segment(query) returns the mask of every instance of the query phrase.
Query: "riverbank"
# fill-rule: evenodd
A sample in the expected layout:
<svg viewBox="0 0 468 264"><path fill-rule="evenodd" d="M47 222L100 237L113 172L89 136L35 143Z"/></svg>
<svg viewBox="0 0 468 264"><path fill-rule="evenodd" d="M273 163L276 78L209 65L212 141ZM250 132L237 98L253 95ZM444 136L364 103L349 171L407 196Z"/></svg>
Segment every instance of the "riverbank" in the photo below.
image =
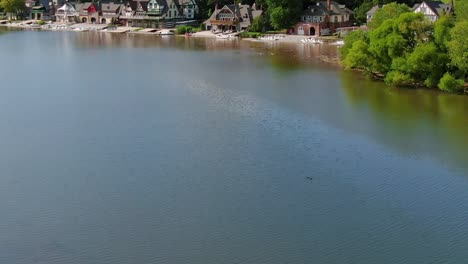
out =
<svg viewBox="0 0 468 264"><path fill-rule="evenodd" d="M39 24L34 20L29 20L20 22L6 23L0 24L0 26L8 28L17 29L25 29L49 31L71 31L80 32L91 31L107 33L118 33L116 34L125 33L135 34L150 35L159 35L163 33L168 31L175 32L175 29L166 29L148 28L130 27L118 26L103 24L74 23L69 23L51 22L44 24Z"/></svg>
<svg viewBox="0 0 468 264"><path fill-rule="evenodd" d="M98 31L108 33L124 33L137 34L156 35L161 34L162 31L169 31L175 34L176 30L175 28L164 29L152 28L126 27L121 26L115 27L111 25L76 23L68 23L50 22L40 26L35 20L21 21L23 22L0 24L1 26L18 29L32 29L56 31ZM341 45L339 38L333 37L316 37L281 34L269 35L265 35L265 37L272 37L271 39L263 38L244 38L239 36L239 33L223 34L220 33L216 34L210 31L200 31L190 35L191 37L202 38L210 38L217 39L217 38L229 40L238 38L246 41L259 42L270 42L296 44L318 44ZM314 43L307 41L313 39L320 41Z"/></svg>

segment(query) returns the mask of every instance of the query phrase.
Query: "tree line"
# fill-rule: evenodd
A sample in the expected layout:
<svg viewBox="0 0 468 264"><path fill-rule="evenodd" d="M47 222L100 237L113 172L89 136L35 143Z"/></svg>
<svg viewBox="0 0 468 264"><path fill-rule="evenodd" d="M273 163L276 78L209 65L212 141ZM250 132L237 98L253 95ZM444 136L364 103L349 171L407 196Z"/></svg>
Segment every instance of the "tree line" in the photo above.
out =
<svg viewBox="0 0 468 264"><path fill-rule="evenodd" d="M402 4L392 3L385 6L376 13L374 18L368 26L369 30L360 30L350 33L345 39L345 44L341 50L343 64L348 68L361 70L374 77L381 78L387 83L398 86L415 86L436 87L447 92L460 92L465 90L465 85L468 74L468 44L466 40L468 36L468 4L463 0L456 0L455 5L455 15L444 15L435 23L428 21L423 14L415 13L406 5Z"/></svg>

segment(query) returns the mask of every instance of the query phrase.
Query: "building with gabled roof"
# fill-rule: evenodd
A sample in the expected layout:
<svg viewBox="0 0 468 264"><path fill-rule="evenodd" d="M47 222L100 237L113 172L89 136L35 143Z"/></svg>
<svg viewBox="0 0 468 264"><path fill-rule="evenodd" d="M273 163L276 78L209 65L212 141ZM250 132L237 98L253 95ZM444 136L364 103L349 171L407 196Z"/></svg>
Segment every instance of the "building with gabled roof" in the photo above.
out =
<svg viewBox="0 0 468 264"><path fill-rule="evenodd" d="M374 17L376 12L381 9L384 5L379 4L374 6L367 12L366 13L366 22L369 23Z"/></svg>
<svg viewBox="0 0 468 264"><path fill-rule="evenodd" d="M75 6L76 11L79 13L78 21L82 23L99 23L99 15L100 17L99 10L99 6L98 5L93 3L94 2L86 2L84 3L77 3Z"/></svg>
<svg viewBox="0 0 468 264"><path fill-rule="evenodd" d="M413 7L413 11L416 13L422 13L429 21L433 22L437 21L440 17L441 16L445 14L452 14L453 12L453 4L451 3L445 3L441 1L423 1L422 3L416 4Z"/></svg>
<svg viewBox="0 0 468 264"><path fill-rule="evenodd" d="M56 21L59 22L76 22L79 16L79 13L71 3L67 2L65 2L61 7L57 8L56 12L55 13Z"/></svg>
<svg viewBox="0 0 468 264"><path fill-rule="evenodd" d="M327 1L321 1L309 6L301 15L300 20L289 32L293 34L313 36L328 35L332 33L339 28L352 26L352 17L354 13L353 11L334 1L329 0Z"/></svg>
<svg viewBox="0 0 468 264"><path fill-rule="evenodd" d="M121 10L124 6L123 4L113 3L115 2L110 2L108 3L102 3L101 6L101 11L100 24L109 24L114 23L118 21Z"/></svg>
<svg viewBox="0 0 468 264"><path fill-rule="evenodd" d="M210 18L204 22L207 30L218 31L218 30L225 31L229 30L232 31L240 31L245 30L250 27L254 19L262 15L263 11L258 9L257 10L255 5L252 6L239 4L239 5L231 4L233 5L226 5L219 9L216 7Z"/></svg>

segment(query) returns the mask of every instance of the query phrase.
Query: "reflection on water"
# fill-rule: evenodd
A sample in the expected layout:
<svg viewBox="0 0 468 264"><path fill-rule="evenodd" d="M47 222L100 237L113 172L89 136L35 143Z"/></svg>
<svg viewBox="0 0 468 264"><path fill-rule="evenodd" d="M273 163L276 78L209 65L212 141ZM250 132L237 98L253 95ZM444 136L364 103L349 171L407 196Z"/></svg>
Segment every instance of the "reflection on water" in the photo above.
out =
<svg viewBox="0 0 468 264"><path fill-rule="evenodd" d="M400 89L388 87L381 83L358 77L354 72L342 72L341 76L343 83L343 91L346 95L349 113L357 123L352 127L358 132L363 132L373 137L376 141L392 147L398 151L415 155L435 156L447 163L454 163L461 167L468 168L468 157L467 153L468 137L468 101L467 96L443 93L432 90Z"/></svg>
<svg viewBox="0 0 468 264"><path fill-rule="evenodd" d="M323 119L337 127L372 137L377 142L387 145L399 151L413 155L428 155L440 159L444 162L455 162L459 166L468 167L467 145L468 121L468 105L466 96L447 94L431 90L416 90L391 88L382 83L366 79L358 73L347 71L342 71L335 65L320 62L321 57L338 57L338 50L336 46L324 45L310 45L255 41L226 40L147 35L99 33L95 32L71 33L56 32L60 46L65 56L68 50L77 47L84 49L139 48L156 50L170 48L187 51L206 52L229 51L243 56L249 56L247 63L262 67L258 62L267 63L275 70L277 75L295 83L294 75L299 71L306 71L310 69L339 71L342 91L346 100L336 104L336 99L342 97L329 97L323 91L316 90L299 92L311 93L308 100L314 105L308 105ZM324 112L325 107L314 107L323 103L313 101L322 101L335 107L334 113ZM303 98L291 102L290 107L306 112L311 110L300 109ZM223 65L235 71L237 65ZM312 81L306 85L314 86L318 84ZM0 32L8 30L0 26ZM322 87L328 87L328 83L322 83Z"/></svg>
<svg viewBox="0 0 468 264"><path fill-rule="evenodd" d="M335 65L320 62L320 57L338 57L338 50L336 46L324 45L310 45L255 41L223 40L214 39L130 34L117 34L92 32L74 33L58 33L62 37L57 37L65 55L67 50L77 47L84 49L141 48L154 50L171 48L185 51L208 52L221 52L228 51L243 56L249 56L247 63L262 67L258 62L267 63L275 70L277 75L291 83L295 82L294 76L298 71L317 70L340 71L341 93L346 96L344 101L336 102L341 96L327 96L333 91L313 90L301 90L297 93L309 93L309 97L297 98L292 101L290 107L300 111L314 111L320 118L337 127L359 134L372 137L376 142L389 146L397 151L413 155L425 155L466 168L468 164L467 148L468 144L468 115L468 97L442 93L431 90L416 90L391 88L382 83L366 79L359 73L341 70ZM222 65L235 71L236 65ZM304 87L317 85L312 80ZM335 107L330 109L324 108L323 103ZM321 82L322 87L327 87L331 84ZM309 100L309 105L298 101Z"/></svg>

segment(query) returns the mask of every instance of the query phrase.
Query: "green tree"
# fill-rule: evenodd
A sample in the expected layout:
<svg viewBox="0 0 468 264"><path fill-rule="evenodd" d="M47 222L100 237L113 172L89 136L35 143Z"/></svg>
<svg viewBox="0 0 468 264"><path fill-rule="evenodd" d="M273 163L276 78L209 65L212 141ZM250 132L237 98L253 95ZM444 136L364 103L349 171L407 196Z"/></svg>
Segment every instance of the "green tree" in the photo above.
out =
<svg viewBox="0 0 468 264"><path fill-rule="evenodd" d="M449 18L443 19L435 25L426 20L422 14L409 13L401 13L398 17L386 19L376 28L366 34L358 31L349 35L345 40L345 44L341 51L344 58L343 62L346 67L361 69L375 76L383 77L387 83L397 85L423 85L429 87L437 87L444 74L449 71L450 58L446 51L446 44L449 39L447 35L451 28L452 23Z"/></svg>
<svg viewBox="0 0 468 264"><path fill-rule="evenodd" d="M378 27L385 21L392 18L395 18L404 13L411 12L411 10L407 5L403 4L398 4L394 2L386 5L382 8L377 11L369 24L369 28L374 29Z"/></svg>
<svg viewBox="0 0 468 264"><path fill-rule="evenodd" d="M374 2L370 0L366 0L368 1L363 2L360 6L354 9L355 13L355 19L358 24L363 24L367 22L367 12L374 6Z"/></svg>
<svg viewBox="0 0 468 264"><path fill-rule="evenodd" d="M343 58L345 58L349 53L355 41L362 40L367 43L369 42L368 32L363 30L357 30L351 32L347 34L344 40L344 44L340 49L340 53Z"/></svg>
<svg viewBox="0 0 468 264"><path fill-rule="evenodd" d="M451 64L456 67L460 70L460 75L464 80L467 76L468 72L468 43L467 39L468 33L468 20L464 20L466 21L457 22L451 32L451 40L448 44L449 50L449 55L451 59Z"/></svg>
<svg viewBox="0 0 468 264"><path fill-rule="evenodd" d="M454 5L454 10L456 17L458 21L468 20L468 1L464 0L455 0Z"/></svg>
<svg viewBox="0 0 468 264"><path fill-rule="evenodd" d="M373 56L369 51L369 46L366 41L360 39L355 41L352 46L348 54L345 58L343 62L345 66L349 69L358 68L356 69L361 69L368 73L374 73L372 60Z"/></svg>
<svg viewBox="0 0 468 264"><path fill-rule="evenodd" d="M271 24L275 29L285 29L289 28L296 23L299 16L302 11L303 7L303 0L266 0L268 7L267 12L269 16Z"/></svg>
<svg viewBox="0 0 468 264"><path fill-rule="evenodd" d="M463 88L464 81L460 79L456 79L454 76L449 73L446 73L441 79L439 84L438 86L441 90L449 92L458 92L462 91L464 87Z"/></svg>
<svg viewBox="0 0 468 264"><path fill-rule="evenodd" d="M25 1L23 0L1 0L0 3L0 7L5 11L3 12L11 14L15 15L15 16L23 13L25 9Z"/></svg>
<svg viewBox="0 0 468 264"><path fill-rule="evenodd" d="M440 51L434 43L424 43L417 46L412 53L408 54L407 59L408 68L408 72L413 79L418 80L424 81L424 84L428 87L436 87L442 77L447 70L447 66L449 62L449 58L447 54Z"/></svg>
<svg viewBox="0 0 468 264"><path fill-rule="evenodd" d="M259 16L253 20L252 24L249 29L249 31L254 32L265 32L268 28L268 23L267 16Z"/></svg>
<svg viewBox="0 0 468 264"><path fill-rule="evenodd" d="M443 16L435 23L434 32L434 40L440 51L447 52L448 44L451 38L451 34L450 34L452 27L453 29L454 23L453 18L450 16Z"/></svg>

